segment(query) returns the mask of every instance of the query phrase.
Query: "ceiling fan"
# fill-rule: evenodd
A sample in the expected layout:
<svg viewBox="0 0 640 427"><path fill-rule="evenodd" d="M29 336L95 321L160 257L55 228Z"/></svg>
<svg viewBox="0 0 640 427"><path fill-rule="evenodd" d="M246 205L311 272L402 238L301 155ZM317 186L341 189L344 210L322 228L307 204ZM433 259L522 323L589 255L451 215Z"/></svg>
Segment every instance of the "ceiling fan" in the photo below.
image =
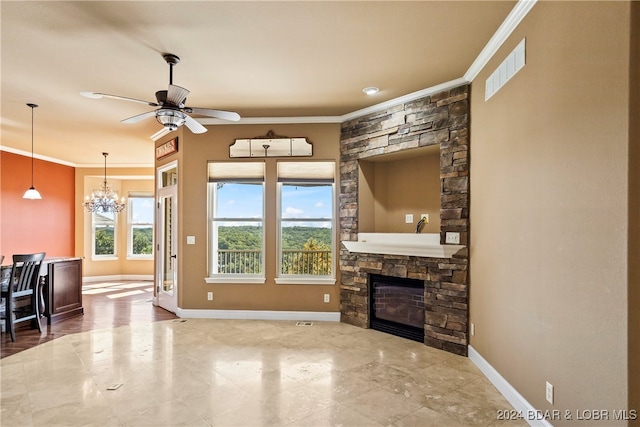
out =
<svg viewBox="0 0 640 427"><path fill-rule="evenodd" d="M192 107L185 106L186 99L190 91L182 87L173 84L173 66L179 63L180 58L173 54L166 54L162 56L169 65L169 83L168 90L163 90L157 91L155 95L157 102L153 102L103 93L83 91L81 95L89 98L98 99L103 97L141 103L154 107L161 107L155 110L136 115L121 121L123 123L136 123L144 119L155 116L157 121L170 131L174 131L184 124L191 132L198 134L208 131L205 127L190 116L187 113L233 121L238 121L240 117L239 113L212 109Z"/></svg>

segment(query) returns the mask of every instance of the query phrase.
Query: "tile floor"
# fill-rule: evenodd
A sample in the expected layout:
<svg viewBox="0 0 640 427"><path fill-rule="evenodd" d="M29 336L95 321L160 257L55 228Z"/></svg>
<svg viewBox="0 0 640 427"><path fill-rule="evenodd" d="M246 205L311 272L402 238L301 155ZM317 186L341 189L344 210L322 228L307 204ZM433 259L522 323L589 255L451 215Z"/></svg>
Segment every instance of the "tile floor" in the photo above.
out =
<svg viewBox="0 0 640 427"><path fill-rule="evenodd" d="M46 326L46 320L42 320L42 334L36 329L30 329L30 325L24 323L16 328L16 341L12 342L8 334L3 333L0 339L0 358L6 357L66 335L90 331L95 329L112 328L137 323L146 323L158 321L176 319L175 315L152 304L153 294L153 281L111 281L107 282L91 283L83 285L83 303L84 315L68 318Z"/></svg>
<svg viewBox="0 0 640 427"><path fill-rule="evenodd" d="M1 387L0 422L2 426L364 426L420 426L507 425L497 419L497 410L512 407L468 359L383 333L335 322L315 322L310 326L296 326L296 322L192 319L177 319L102 329L67 335L0 360ZM115 391L108 388L121 384Z"/></svg>

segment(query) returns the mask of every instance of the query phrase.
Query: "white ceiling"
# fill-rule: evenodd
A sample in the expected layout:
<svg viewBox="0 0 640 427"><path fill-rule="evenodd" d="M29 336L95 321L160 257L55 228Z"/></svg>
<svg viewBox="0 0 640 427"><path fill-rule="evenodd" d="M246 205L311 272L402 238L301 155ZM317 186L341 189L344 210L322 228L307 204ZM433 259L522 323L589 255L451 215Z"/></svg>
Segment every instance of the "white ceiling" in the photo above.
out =
<svg viewBox="0 0 640 427"><path fill-rule="evenodd" d="M188 106L238 111L245 122L265 117L338 117L462 77L517 3L513 1L219 1L60 1L1 1L1 106L2 146L5 150L31 153L31 112L26 103L35 103L34 138L36 155L62 160L75 165L101 165L103 151L109 151L109 165L153 165L153 143L150 136L163 128L152 118L137 124L121 124L120 120L153 109L142 104L110 99L90 99L80 96L80 91L94 91L153 101L155 92L168 87L169 69L161 54L174 53L182 59L174 69L173 83L191 90ZM361 89L375 85L382 90L374 96L366 96Z"/></svg>

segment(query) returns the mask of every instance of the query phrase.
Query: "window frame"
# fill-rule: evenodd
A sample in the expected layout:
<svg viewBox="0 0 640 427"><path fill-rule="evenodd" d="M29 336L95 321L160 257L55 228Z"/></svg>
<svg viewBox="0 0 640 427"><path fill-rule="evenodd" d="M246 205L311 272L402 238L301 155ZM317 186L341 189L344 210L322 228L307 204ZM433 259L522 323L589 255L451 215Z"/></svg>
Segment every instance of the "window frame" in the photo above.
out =
<svg viewBox="0 0 640 427"><path fill-rule="evenodd" d="M154 260L153 248L155 247L155 199L153 193L146 193L144 194L129 194L127 201L128 206L127 207L127 260ZM149 254L133 254L133 229L137 226L151 226L152 230L152 252ZM133 203L133 199L150 199L152 202L152 223L133 223L132 218L134 211L132 207Z"/></svg>
<svg viewBox="0 0 640 427"><path fill-rule="evenodd" d="M335 171L334 176L331 180L327 179L321 179L289 178L281 181L277 176L277 212L276 216L277 242L277 267L275 281L276 284L290 284L333 285L336 281L336 201L336 194ZM283 274L282 270L283 256L283 241L282 222L331 222L331 275L294 274ZM331 186L331 218L283 218L282 207L282 189L285 184L292 185L327 184ZM319 160L307 162L310 163L323 162Z"/></svg>
<svg viewBox="0 0 640 427"><path fill-rule="evenodd" d="M208 209L207 221L208 229L208 277L204 278L206 283L229 283L262 284L266 282L266 248L265 244L266 236L265 230L266 226L265 212L266 198L266 186L264 174L261 179L256 179L250 178L244 179L240 178L224 179L210 179L208 183L207 194L208 199L207 203ZM261 241L261 273L255 274L217 273L216 260L218 249L218 239L216 222L259 222L261 223L262 232ZM262 197L261 218L234 217L215 217L216 212L217 194L217 183L252 184L260 184L262 191Z"/></svg>
<svg viewBox="0 0 640 427"><path fill-rule="evenodd" d="M96 254L96 223L95 219L98 212L91 212L91 242L92 248L91 257L92 261L104 261L115 260L119 259L118 254L118 234L119 230L118 223L118 215L114 213L114 219L108 224L112 224L114 231L114 241L113 245L114 247L113 254Z"/></svg>

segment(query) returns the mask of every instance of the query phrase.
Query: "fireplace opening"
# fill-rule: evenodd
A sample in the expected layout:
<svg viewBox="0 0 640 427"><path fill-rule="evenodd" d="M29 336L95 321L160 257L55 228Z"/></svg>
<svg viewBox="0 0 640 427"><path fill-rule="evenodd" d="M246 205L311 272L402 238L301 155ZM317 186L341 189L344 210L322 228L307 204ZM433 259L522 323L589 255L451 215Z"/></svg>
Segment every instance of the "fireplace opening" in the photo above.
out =
<svg viewBox="0 0 640 427"><path fill-rule="evenodd" d="M424 326L425 316L424 293L424 281L420 280L377 275L371 274L370 279L370 328L420 342L424 342Z"/></svg>

